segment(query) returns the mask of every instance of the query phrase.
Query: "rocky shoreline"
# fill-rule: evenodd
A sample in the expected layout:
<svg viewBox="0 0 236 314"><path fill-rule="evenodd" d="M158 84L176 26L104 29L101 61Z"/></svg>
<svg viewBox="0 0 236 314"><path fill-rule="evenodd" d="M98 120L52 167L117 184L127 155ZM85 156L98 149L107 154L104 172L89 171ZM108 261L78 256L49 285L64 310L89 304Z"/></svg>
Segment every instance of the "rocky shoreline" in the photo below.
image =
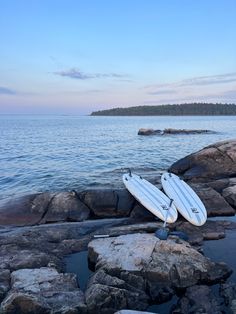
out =
<svg viewBox="0 0 236 314"><path fill-rule="evenodd" d="M93 190L34 194L9 202L0 209L0 294L1 302L0 313L97 313L112 314L119 310L128 309L145 311L150 304L158 304L166 301L176 294L180 296L173 313L209 313L222 313L224 307L231 313L235 313L236 296L236 283L225 283L233 271L226 264L212 261L201 253L204 240L217 240L225 237L228 229L236 233L236 223L222 220L213 221L209 220L203 227L195 227L181 218L169 227L172 231L185 231L189 238L188 243L172 235L167 241L159 241L153 233L163 224L140 205L126 190L96 189ZM182 176L195 190L206 205L208 216L234 216L236 208L236 139L214 144L184 158L172 165L169 170ZM89 281L85 293L78 287L75 275L64 272L63 257L72 253L87 250L90 263L95 271ZM209 285L219 283L224 304L220 304L211 292ZM108 235L108 238L94 239L94 235ZM204 301L194 304L196 296Z"/></svg>

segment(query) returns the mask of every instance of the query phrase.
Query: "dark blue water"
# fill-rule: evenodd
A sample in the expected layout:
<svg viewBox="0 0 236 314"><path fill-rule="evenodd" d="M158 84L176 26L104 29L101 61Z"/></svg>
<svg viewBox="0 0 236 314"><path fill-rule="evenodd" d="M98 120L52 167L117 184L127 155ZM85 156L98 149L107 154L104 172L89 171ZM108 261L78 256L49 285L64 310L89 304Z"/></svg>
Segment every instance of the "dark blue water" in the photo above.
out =
<svg viewBox="0 0 236 314"><path fill-rule="evenodd" d="M104 185L108 187L122 187L121 175L126 167L130 167L145 177L156 175L167 169L174 161L211 143L221 140L234 138L236 134L236 117L130 117L39 116L4 115L0 117L0 201L30 193L46 191L56 191L72 189L83 189L89 187ZM140 127L157 129L172 128L183 128L210 129L220 133L205 135L180 135L144 137L136 135Z"/></svg>

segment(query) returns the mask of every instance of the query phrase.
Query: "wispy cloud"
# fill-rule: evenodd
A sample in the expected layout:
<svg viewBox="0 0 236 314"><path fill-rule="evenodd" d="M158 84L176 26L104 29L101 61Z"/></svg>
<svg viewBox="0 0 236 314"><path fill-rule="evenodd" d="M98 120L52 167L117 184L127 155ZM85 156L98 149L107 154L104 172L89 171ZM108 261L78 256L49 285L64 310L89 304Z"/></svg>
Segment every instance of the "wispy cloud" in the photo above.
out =
<svg viewBox="0 0 236 314"><path fill-rule="evenodd" d="M18 93L14 90L9 88L3 87L0 86L0 95L15 95Z"/></svg>
<svg viewBox="0 0 236 314"><path fill-rule="evenodd" d="M216 84L220 84L236 82L236 72L232 72L234 73L229 73L225 74L210 76L205 76L197 77L189 79L184 80L181 82L179 82L179 86L195 86L193 85L200 86L211 85Z"/></svg>
<svg viewBox="0 0 236 314"><path fill-rule="evenodd" d="M75 68L71 68L71 69L63 71L58 71L53 73L55 74L64 77L68 77L72 79L82 80L95 79L108 78L112 78L119 79L127 77L127 75L115 73L85 73L80 70L81 69Z"/></svg>
<svg viewBox="0 0 236 314"><path fill-rule="evenodd" d="M151 92L153 93L157 93L164 88L173 88L186 87L203 86L219 84L232 83L236 82L236 72L231 72L233 73L219 74L220 75L205 76L195 77L175 82L169 83L150 85L149 85L144 88L149 89L153 90Z"/></svg>
<svg viewBox="0 0 236 314"><path fill-rule="evenodd" d="M164 95L175 94L178 92L175 90L168 89L164 90L152 91L148 92L148 94L153 95Z"/></svg>

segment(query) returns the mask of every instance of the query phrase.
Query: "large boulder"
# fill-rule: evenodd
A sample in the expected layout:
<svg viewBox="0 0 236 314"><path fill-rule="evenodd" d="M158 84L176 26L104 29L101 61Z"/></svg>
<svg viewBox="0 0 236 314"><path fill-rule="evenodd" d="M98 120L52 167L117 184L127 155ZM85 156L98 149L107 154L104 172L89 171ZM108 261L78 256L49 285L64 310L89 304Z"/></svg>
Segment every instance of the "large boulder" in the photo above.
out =
<svg viewBox="0 0 236 314"><path fill-rule="evenodd" d="M113 289L115 289L116 299L121 298L123 301L122 305L134 309L142 310L145 304L145 294L148 295L149 299L158 303L168 300L174 293L175 289L182 289L200 283L215 283L222 279L226 278L231 274L231 270L223 263L214 263L194 249L187 243L179 239L171 238L165 241L161 241L152 234L143 234L138 233L110 238L93 240L88 246L88 255L90 263L95 265L96 275L95 285L93 278L90 282L86 298L100 300L98 308L106 306L110 309L111 304L108 302L110 295L114 293ZM141 303L134 302L135 307L129 307L128 304L134 297L125 293L127 286L133 287L128 290L135 292L140 297ZM109 280L103 280L105 276L100 274L102 272L109 276ZM113 310L118 310L122 308L118 306L117 302L114 306ZM100 288L103 292L102 300L100 297ZM112 289L107 287L111 281ZM112 281L111 277L116 278ZM107 302L107 305L103 304Z"/></svg>
<svg viewBox="0 0 236 314"><path fill-rule="evenodd" d="M93 216L97 218L116 217L122 217L129 216L130 212L134 205L135 200L127 190L123 190L101 189L95 189L93 190L89 190L79 193L80 197L84 204L90 209Z"/></svg>
<svg viewBox="0 0 236 314"><path fill-rule="evenodd" d="M84 302L84 296L82 291L78 288L75 275L58 273L56 269L47 267L36 269L25 269L14 271L11 275L11 289L1 305L1 312L6 314L21 313L86 313L86 306Z"/></svg>
<svg viewBox="0 0 236 314"><path fill-rule="evenodd" d="M170 172L183 176L184 179L196 179L206 181L210 181L211 179L215 179L231 177L236 177L236 140L227 140L210 145L197 152L187 156L183 158L176 162L169 168Z"/></svg>
<svg viewBox="0 0 236 314"><path fill-rule="evenodd" d="M0 225L9 225L22 226L63 221L82 221L88 218L90 214L90 211L86 205L82 203L78 196L75 192L69 192L49 193L45 192L45 193L29 195L10 201L2 206L0 209Z"/></svg>
<svg viewBox="0 0 236 314"><path fill-rule="evenodd" d="M211 187L205 184L193 183L190 184L190 185L200 198L204 204L206 208L208 217L209 216L226 216L235 215L235 210L229 204L228 199L224 198L224 193L223 196L221 194Z"/></svg>

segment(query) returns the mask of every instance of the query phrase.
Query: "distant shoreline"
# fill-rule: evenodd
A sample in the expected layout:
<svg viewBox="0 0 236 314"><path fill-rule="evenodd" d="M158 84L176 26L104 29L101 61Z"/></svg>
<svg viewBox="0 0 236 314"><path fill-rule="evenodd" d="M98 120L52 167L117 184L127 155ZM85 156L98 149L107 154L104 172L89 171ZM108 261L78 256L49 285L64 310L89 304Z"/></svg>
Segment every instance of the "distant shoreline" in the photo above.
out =
<svg viewBox="0 0 236 314"><path fill-rule="evenodd" d="M149 106L139 106L124 108L119 108L119 107L111 109L96 111L92 112L90 116L232 116L236 115L236 104L230 104L196 103L189 103L187 104L175 104L171 105Z"/></svg>

